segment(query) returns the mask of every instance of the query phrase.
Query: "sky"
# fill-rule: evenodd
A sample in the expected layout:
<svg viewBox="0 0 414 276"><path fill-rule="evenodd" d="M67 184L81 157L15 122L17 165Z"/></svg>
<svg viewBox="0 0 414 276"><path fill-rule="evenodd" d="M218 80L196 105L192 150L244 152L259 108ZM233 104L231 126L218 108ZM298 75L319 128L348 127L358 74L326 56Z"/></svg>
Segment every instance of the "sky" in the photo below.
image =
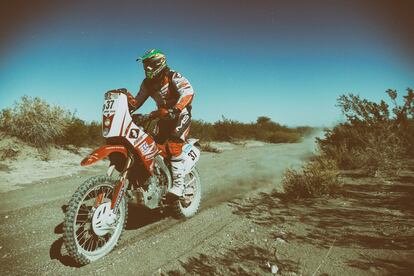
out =
<svg viewBox="0 0 414 276"><path fill-rule="evenodd" d="M255 121L258 116L268 116L274 121L291 126L307 125L316 126L329 126L343 119L335 101L340 94L353 93L372 100L385 98L385 89L392 88L403 93L407 87L414 87L413 20L410 13L414 7L409 1L264 1L91 1L19 1L3 0L0 5L0 109L10 106L23 95L38 96L50 103L60 105L72 111L85 121L100 120L103 95L108 90L125 87L135 95L144 76L142 65L134 60L149 48L157 48L166 53L169 66L189 79L196 92L193 104L193 118L213 122L224 117L245 122ZM139 112L146 113L156 108L150 98Z"/></svg>

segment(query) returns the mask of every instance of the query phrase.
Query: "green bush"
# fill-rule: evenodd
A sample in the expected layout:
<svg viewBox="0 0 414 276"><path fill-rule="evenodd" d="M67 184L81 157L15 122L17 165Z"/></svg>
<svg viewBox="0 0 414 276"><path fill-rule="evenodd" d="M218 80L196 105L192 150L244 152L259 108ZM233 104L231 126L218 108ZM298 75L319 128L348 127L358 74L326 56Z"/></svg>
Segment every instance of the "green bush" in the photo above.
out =
<svg viewBox="0 0 414 276"><path fill-rule="evenodd" d="M95 122L88 124L81 120L75 117L74 116L67 126L61 140L60 139L60 144L67 145L73 145L78 147L83 146L91 146L104 143L104 139L102 136L102 130L101 125Z"/></svg>
<svg viewBox="0 0 414 276"><path fill-rule="evenodd" d="M195 137L196 137L203 140L204 141L211 141L215 139L216 135L217 135L213 125L210 123L205 122L201 120L194 120L191 122L190 131L190 136Z"/></svg>
<svg viewBox="0 0 414 276"><path fill-rule="evenodd" d="M89 137L88 134L88 129L84 122L84 121L81 120L77 118L72 118L72 119L66 128L63 135L62 136L61 144L67 145L70 144L74 145L79 146L83 144L87 141Z"/></svg>
<svg viewBox="0 0 414 276"><path fill-rule="evenodd" d="M105 140L102 135L102 127L101 123L93 121L91 123L87 125L88 127L88 136L89 138L88 145L93 145L102 144L106 141Z"/></svg>
<svg viewBox="0 0 414 276"><path fill-rule="evenodd" d="M338 179L339 171L335 161L325 156L316 156L302 166L300 170L289 169L285 171L282 183L285 193L287 197L295 199L316 197L324 195L332 195L336 193L342 185Z"/></svg>
<svg viewBox="0 0 414 276"><path fill-rule="evenodd" d="M263 125L271 122L271 118L270 118L266 116L261 116L257 118L256 123L260 125Z"/></svg>

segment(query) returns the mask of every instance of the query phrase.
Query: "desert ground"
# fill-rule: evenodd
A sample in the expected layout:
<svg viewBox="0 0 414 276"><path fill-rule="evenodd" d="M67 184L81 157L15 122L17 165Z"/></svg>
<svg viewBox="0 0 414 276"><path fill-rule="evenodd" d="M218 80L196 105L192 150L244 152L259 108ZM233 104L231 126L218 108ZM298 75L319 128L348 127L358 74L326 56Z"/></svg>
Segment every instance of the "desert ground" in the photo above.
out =
<svg viewBox="0 0 414 276"><path fill-rule="evenodd" d="M0 265L3 275L231 275L387 275L409 275L414 269L414 203L409 201L414 191L414 174L408 171L400 178L390 181L366 178L353 171L343 175L344 191L335 198L293 202L285 198L282 192L281 181L284 169L298 166L314 152L313 136L298 144L265 144L261 143L215 144L224 151L220 153L204 153L198 165L203 183L203 197L200 212L193 218L186 220L177 220L157 211L150 211L130 206L128 223L119 245L112 253L100 260L80 268L68 257L62 244L62 223L67 202L77 187L88 178L105 172L105 164L80 170L77 165L82 158L81 154L72 153L66 157L66 163L55 165L53 160L23 163L27 168L21 168L12 162L3 162L0 177L1 196L0 207ZM30 169L34 174L31 180Z"/></svg>

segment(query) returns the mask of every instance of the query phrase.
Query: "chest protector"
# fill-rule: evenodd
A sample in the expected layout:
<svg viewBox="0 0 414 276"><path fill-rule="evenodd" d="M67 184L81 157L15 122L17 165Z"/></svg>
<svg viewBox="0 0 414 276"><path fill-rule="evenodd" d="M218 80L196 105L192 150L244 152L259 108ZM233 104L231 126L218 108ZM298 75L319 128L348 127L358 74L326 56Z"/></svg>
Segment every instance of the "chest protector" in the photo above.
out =
<svg viewBox="0 0 414 276"><path fill-rule="evenodd" d="M153 80L145 79L144 83L146 87L150 92L150 96L153 98L156 103L158 108L170 108L174 107L177 103L180 96L172 80L173 76L176 72L169 69L159 80ZM186 108L191 109L190 104Z"/></svg>

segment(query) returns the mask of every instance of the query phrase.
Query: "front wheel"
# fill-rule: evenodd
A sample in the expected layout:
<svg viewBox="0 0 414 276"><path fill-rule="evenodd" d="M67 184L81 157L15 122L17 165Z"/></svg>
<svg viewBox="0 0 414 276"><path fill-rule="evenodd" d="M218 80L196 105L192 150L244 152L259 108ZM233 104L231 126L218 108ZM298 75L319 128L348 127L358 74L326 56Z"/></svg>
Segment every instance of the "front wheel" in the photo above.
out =
<svg viewBox="0 0 414 276"><path fill-rule="evenodd" d="M118 180L105 176L97 176L89 179L82 184L73 195L69 203L64 222L64 244L70 256L79 264L84 265L96 260L106 255L116 246L125 227L128 213L127 204L125 197L121 200L116 214L113 214L111 207L111 202L114 192L114 188Z"/></svg>
<svg viewBox="0 0 414 276"><path fill-rule="evenodd" d="M197 212L199 208L201 200L201 182L198 170L194 167L191 172L186 175L185 180L185 188L183 197L178 200L174 201L173 206L174 215L179 218L188 218L194 216Z"/></svg>

